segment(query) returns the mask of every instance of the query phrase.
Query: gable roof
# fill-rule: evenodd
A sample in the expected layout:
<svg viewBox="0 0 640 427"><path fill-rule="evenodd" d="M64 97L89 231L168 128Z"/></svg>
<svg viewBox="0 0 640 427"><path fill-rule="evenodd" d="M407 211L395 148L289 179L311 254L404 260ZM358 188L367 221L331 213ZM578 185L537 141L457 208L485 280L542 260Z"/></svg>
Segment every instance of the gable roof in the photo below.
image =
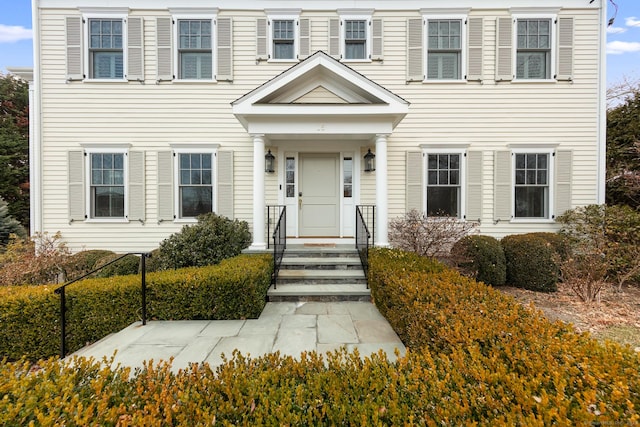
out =
<svg viewBox="0 0 640 427"><path fill-rule="evenodd" d="M264 118L269 117L272 123L282 119L290 121L297 119L302 120L306 117L322 118L325 122L333 120L358 122L367 119L387 123L389 132L404 118L408 111L409 102L321 51L318 51L303 61L295 65L236 100L232 102L233 113L248 131L257 131L251 127L252 122L262 122Z"/></svg>

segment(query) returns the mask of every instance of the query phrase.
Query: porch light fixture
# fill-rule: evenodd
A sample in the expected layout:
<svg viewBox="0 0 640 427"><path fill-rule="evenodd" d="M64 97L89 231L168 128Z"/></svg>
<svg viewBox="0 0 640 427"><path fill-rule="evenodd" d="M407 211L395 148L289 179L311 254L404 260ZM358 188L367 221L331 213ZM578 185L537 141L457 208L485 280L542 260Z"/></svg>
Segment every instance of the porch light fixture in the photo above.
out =
<svg viewBox="0 0 640 427"><path fill-rule="evenodd" d="M276 170L274 168L275 166L275 157L271 152L269 149L268 152L265 156L265 172L268 173L272 173Z"/></svg>
<svg viewBox="0 0 640 427"><path fill-rule="evenodd" d="M365 172L371 172L375 171L375 154L372 153L370 149L368 149L368 152L364 155L365 167Z"/></svg>

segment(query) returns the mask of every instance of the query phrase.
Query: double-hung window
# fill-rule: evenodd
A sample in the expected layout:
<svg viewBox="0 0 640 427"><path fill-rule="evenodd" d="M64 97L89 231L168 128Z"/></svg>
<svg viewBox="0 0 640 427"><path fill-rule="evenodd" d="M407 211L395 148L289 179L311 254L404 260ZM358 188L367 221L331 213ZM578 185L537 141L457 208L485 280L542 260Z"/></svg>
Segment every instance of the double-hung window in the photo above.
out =
<svg viewBox="0 0 640 427"><path fill-rule="evenodd" d="M285 59L292 60L296 58L295 47L295 21L292 19L274 19L271 21L272 51L272 58L281 60Z"/></svg>
<svg viewBox="0 0 640 427"><path fill-rule="evenodd" d="M516 60L516 79L551 79L552 45L552 20L548 18L543 19L527 18L525 19L517 19L516 26L517 35L516 36L517 49Z"/></svg>
<svg viewBox="0 0 640 427"><path fill-rule="evenodd" d="M89 194L89 205L90 218L100 219L115 218L125 218L125 186L126 178L125 173L126 169L126 153L123 151L110 151L104 151L88 152L89 172L90 177Z"/></svg>
<svg viewBox="0 0 640 427"><path fill-rule="evenodd" d="M120 79L124 78L124 52L123 48L124 28L122 19L91 18L88 20L89 42L89 68L90 78L95 79Z"/></svg>
<svg viewBox="0 0 640 427"><path fill-rule="evenodd" d="M178 41L178 78L185 80L211 80L213 77L213 65L212 42L213 36L211 19L180 19L177 21Z"/></svg>
<svg viewBox="0 0 640 427"><path fill-rule="evenodd" d="M550 175L551 157L550 153L540 152L516 152L514 155L514 198L515 202L514 211L515 218L549 218L550 208Z"/></svg>
<svg viewBox="0 0 640 427"><path fill-rule="evenodd" d="M457 80L462 78L462 56L463 22L461 19L428 19L427 24L427 80Z"/></svg>
<svg viewBox="0 0 640 427"><path fill-rule="evenodd" d="M360 19L346 19L344 22L344 58L348 60L368 59L368 51L367 34L368 20Z"/></svg>
<svg viewBox="0 0 640 427"><path fill-rule="evenodd" d="M176 181L176 192L175 196L177 217L181 219L190 219L215 210L215 177L216 155L214 149L191 149L186 148L174 150Z"/></svg>
<svg viewBox="0 0 640 427"><path fill-rule="evenodd" d="M463 153L426 152L426 211L428 216L440 216L461 217L462 189L462 165Z"/></svg>

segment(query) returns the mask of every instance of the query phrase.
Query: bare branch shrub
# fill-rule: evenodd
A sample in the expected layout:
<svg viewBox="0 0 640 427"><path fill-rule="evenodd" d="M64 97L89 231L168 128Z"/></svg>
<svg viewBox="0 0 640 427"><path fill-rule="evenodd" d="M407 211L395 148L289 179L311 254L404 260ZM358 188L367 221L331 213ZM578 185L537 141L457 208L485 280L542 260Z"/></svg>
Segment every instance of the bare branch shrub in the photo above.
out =
<svg viewBox="0 0 640 427"><path fill-rule="evenodd" d="M424 213L412 209L401 217L392 220L389 225L389 237L391 246L432 258L445 258L449 256L452 247L459 240L472 232L477 227L476 223L463 221L457 218L445 216L439 217L429 217Z"/></svg>
<svg viewBox="0 0 640 427"><path fill-rule="evenodd" d="M602 254L593 252L589 253L575 254L560 263L560 272L563 282L567 283L578 297L585 303L596 302L600 302L601 294L603 290L610 286L607 276L607 272L609 266L605 258Z"/></svg>
<svg viewBox="0 0 640 427"><path fill-rule="evenodd" d="M4 252L0 256L0 285L17 285L58 283L64 279L65 266L69 264L71 253L62 240L60 232L53 235L46 233L39 233L32 238L23 239L13 234Z"/></svg>

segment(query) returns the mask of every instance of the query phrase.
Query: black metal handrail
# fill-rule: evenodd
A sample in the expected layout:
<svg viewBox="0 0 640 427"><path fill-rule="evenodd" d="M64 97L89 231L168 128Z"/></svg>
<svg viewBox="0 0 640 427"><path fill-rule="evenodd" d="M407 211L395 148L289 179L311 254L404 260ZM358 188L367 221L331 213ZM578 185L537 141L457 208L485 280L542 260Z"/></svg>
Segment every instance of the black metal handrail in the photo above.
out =
<svg viewBox="0 0 640 427"><path fill-rule="evenodd" d="M271 247L272 231L276 226L284 208L285 208L285 205L267 205L267 235L266 233L267 239L267 248L270 249Z"/></svg>
<svg viewBox="0 0 640 427"><path fill-rule="evenodd" d="M356 248L358 252L366 279L368 276L368 257L369 249L373 242L373 236L372 232L375 228L375 205L356 205L356 219L355 236ZM368 287L368 280L367 282L367 289Z"/></svg>
<svg viewBox="0 0 640 427"><path fill-rule="evenodd" d="M144 252L132 252L124 254L113 260L77 278L65 283L54 290L55 293L60 295L60 314L61 334L60 357L64 358L67 352L66 339L66 287L72 284L84 279L93 274L129 255L139 255L141 258L140 264L141 280L142 306L142 324L146 325L147 316L146 309L146 258L150 256L150 253Z"/></svg>
<svg viewBox="0 0 640 427"><path fill-rule="evenodd" d="M282 210L279 217L273 233L273 265L272 284L275 290L276 286L276 283L280 267L286 246L286 206L282 206Z"/></svg>

